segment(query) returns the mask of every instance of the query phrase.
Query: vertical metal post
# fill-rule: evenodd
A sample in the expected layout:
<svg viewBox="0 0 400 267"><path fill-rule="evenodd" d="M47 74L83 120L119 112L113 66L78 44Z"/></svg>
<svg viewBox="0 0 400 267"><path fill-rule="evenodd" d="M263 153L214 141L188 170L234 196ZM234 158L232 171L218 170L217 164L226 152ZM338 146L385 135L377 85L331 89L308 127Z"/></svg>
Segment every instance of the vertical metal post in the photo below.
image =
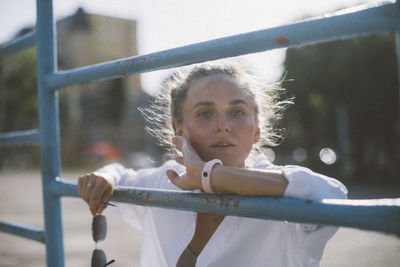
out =
<svg viewBox="0 0 400 267"><path fill-rule="evenodd" d="M397 122L400 126L400 30L399 30L395 32L396 38L396 43L397 61L397 66L398 84L398 102L399 100L398 107L398 120Z"/></svg>
<svg viewBox="0 0 400 267"><path fill-rule="evenodd" d="M59 121L58 114L58 101L57 92L46 87L45 82L45 76L56 71L56 56L55 35L54 30L55 25L53 15L53 5L52 0L37 0L37 59L38 81L39 114L40 128L40 144L42 175L43 198L44 208L45 234L46 242L46 258L47 266L64 266L64 256L62 226L61 207L60 197L51 194L49 188L55 177L60 175Z"/></svg>
<svg viewBox="0 0 400 267"><path fill-rule="evenodd" d="M400 25L397 25L397 29L395 33L396 40L396 44L397 64L397 69L398 89L398 116L396 124L394 129L396 138L396 147L395 145L396 152L395 150L396 155L396 159L400 159ZM400 0L396 0L396 7L399 14L400 12Z"/></svg>

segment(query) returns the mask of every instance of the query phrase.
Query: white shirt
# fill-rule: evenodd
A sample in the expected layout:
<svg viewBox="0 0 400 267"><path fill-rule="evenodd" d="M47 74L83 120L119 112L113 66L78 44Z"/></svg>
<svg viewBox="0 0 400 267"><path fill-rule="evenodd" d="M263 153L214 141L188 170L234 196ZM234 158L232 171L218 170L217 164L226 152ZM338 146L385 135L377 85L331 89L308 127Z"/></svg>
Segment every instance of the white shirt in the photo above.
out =
<svg viewBox="0 0 400 267"><path fill-rule="evenodd" d="M258 266L281 267L319 266L323 251L327 242L337 230L337 227L308 225L278 221L230 216L226 216L204 248L198 257L196 266ZM194 234L197 216L195 212L140 206L129 204L119 203L118 212L129 224L142 231L141 267L175 266L181 254L191 240ZM272 165L264 156L258 156L252 167L262 169L280 169L289 182L284 197L318 200L325 198L347 198L347 190L343 184L336 180L313 172L306 168L295 166L287 166L281 167ZM102 168L97 173L114 177L119 185L174 190L181 190L169 181L165 173L166 169L172 169L181 174L185 173L185 168L174 161L169 161L159 168L142 169L138 171L125 168L118 164L112 164Z"/></svg>

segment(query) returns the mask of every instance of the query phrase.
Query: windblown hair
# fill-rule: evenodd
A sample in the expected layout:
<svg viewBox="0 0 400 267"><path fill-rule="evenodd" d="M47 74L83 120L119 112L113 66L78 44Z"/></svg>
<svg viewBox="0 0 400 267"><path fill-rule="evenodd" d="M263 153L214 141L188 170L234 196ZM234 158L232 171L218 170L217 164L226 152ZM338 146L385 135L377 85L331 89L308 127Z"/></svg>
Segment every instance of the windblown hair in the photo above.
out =
<svg viewBox="0 0 400 267"><path fill-rule="evenodd" d="M188 90L194 81L210 76L217 75L226 75L236 81L240 87L244 89L254 102L256 117L258 121L260 129L260 139L258 143L253 146L253 152L260 152L264 146L277 146L282 139L282 130L275 129L276 122L282 117L282 113L291 102L290 100L279 101L279 93L281 89L280 83L272 84L267 84L260 82L253 74L252 75L241 61L223 60L206 63L193 65L181 68L163 82L161 91L149 108L141 110L145 118L149 123L148 131L157 138L159 144L166 149L169 153L173 155L177 153L174 146L171 141L175 133L175 129L174 125L183 123L183 108L187 95Z"/></svg>

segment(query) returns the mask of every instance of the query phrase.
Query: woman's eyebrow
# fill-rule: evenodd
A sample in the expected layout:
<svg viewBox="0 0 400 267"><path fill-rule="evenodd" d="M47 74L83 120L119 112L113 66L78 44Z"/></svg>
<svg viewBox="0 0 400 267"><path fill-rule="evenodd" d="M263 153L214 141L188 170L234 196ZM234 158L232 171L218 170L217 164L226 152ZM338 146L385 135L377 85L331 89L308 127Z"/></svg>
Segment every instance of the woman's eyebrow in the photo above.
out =
<svg viewBox="0 0 400 267"><path fill-rule="evenodd" d="M199 106L203 106L207 107L214 106L215 104L214 102L210 101L200 101L195 104L192 109L194 109ZM236 100L229 101L229 105L236 105L241 104L248 105L248 104L245 100L241 99L234 99Z"/></svg>
<svg viewBox="0 0 400 267"><path fill-rule="evenodd" d="M229 102L230 105L234 105L241 104L248 105L248 104L245 100L241 99L235 99L237 100L233 100Z"/></svg>
<svg viewBox="0 0 400 267"><path fill-rule="evenodd" d="M194 109L199 106L214 106L214 102L210 101L202 101L198 102L191 108Z"/></svg>

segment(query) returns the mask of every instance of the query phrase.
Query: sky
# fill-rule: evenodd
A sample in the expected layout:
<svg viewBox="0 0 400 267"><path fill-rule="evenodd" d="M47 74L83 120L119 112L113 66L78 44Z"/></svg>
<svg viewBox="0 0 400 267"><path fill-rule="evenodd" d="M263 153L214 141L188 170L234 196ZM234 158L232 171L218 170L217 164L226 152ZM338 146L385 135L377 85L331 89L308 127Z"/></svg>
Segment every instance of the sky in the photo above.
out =
<svg viewBox="0 0 400 267"><path fill-rule="evenodd" d="M83 7L86 12L128 19L137 21L138 46L140 55L226 36L284 25L307 18L319 16L343 9L365 4L371 4L383 2L379 0L230 0L115 0L54 0L54 17L58 19L69 16L75 13L78 7ZM36 0L0 0L0 44L10 40L21 28L34 25L36 18ZM253 68L254 72L263 80L267 82L273 82L280 79L284 70L282 64L285 58L285 49L277 49L271 51L243 56ZM173 70L163 70L142 74L142 85L144 90L152 95L156 93L162 80Z"/></svg>

